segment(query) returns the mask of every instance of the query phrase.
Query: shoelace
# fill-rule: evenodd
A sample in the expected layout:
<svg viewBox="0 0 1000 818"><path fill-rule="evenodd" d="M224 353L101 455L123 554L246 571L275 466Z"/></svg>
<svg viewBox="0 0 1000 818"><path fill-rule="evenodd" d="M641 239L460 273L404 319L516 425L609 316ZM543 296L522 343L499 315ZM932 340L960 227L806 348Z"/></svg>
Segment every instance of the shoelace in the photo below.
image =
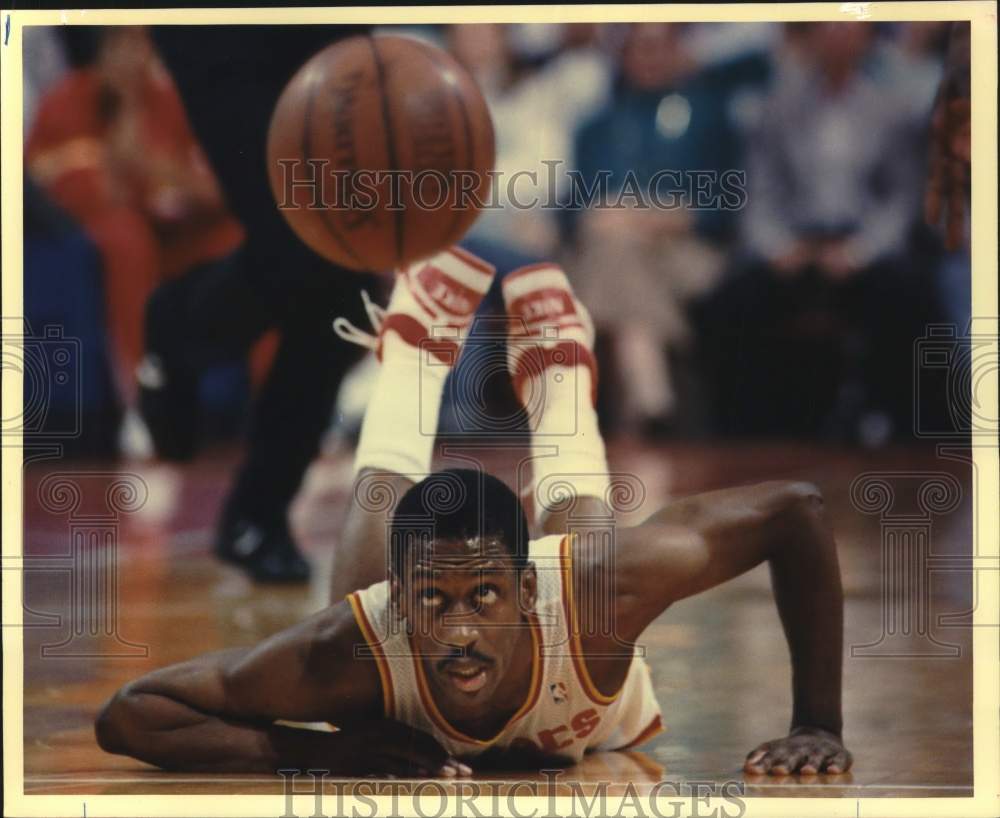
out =
<svg viewBox="0 0 1000 818"><path fill-rule="evenodd" d="M332 325L334 332L343 340L369 349L373 351L377 350L379 342L378 338L386 315L386 310L371 300L367 291L362 290L360 294L369 320L375 332L374 334L366 332L351 324L349 320L342 316L335 319Z"/></svg>

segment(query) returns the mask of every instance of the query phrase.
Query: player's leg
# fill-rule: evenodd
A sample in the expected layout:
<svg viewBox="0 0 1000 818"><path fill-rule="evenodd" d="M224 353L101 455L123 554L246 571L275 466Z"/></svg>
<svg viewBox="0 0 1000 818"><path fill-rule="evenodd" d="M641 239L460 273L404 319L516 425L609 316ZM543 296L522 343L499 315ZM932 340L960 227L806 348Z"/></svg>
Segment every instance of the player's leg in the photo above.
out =
<svg viewBox="0 0 1000 818"><path fill-rule="evenodd" d="M343 539L335 549L331 595L335 602L349 592L386 578L387 521L403 491L429 473L445 380L455 364L473 316L493 278L494 268L471 254L454 247L397 273L396 284L383 318L375 309L372 321L380 324L377 346L380 368L364 419L355 460L355 483ZM339 332L345 337L360 338L357 329L341 326Z"/></svg>
<svg viewBox="0 0 1000 818"><path fill-rule="evenodd" d="M289 525L288 511L308 468L317 455L331 416L339 386L350 365L359 357L354 349L338 342L331 329L331 310L347 297L339 281L332 275L329 280L300 293L290 318L281 321L277 354L254 403L248 432L246 456L237 473L218 527L215 550L220 558L241 563L254 578L263 581L303 581L309 578L310 567L299 551ZM252 555L238 549L255 543L257 547ZM329 291L341 287L339 299Z"/></svg>
<svg viewBox="0 0 1000 818"><path fill-rule="evenodd" d="M597 366L593 352L594 330L587 310L575 297L564 271L553 263L532 265L511 273L503 280L503 293L510 324L508 332L509 364L515 392L525 408L532 431L531 484L523 489L532 496L537 524L548 534L567 532L570 516L605 517L612 513L607 503L610 483L604 442L599 431L596 410Z"/></svg>

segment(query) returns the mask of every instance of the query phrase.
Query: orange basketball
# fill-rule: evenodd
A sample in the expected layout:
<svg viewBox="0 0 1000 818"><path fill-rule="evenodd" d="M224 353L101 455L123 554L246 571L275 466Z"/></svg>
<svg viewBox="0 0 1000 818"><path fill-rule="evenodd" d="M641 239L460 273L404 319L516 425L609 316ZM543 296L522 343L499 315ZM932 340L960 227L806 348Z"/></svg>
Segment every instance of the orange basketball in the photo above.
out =
<svg viewBox="0 0 1000 818"><path fill-rule="evenodd" d="M472 77L448 54L419 40L399 36L357 36L324 48L303 65L282 93L272 116L268 137L268 172L276 203L298 236L312 249L335 263L357 270L389 270L432 255L463 237L487 199L494 160L494 133L487 105Z"/></svg>

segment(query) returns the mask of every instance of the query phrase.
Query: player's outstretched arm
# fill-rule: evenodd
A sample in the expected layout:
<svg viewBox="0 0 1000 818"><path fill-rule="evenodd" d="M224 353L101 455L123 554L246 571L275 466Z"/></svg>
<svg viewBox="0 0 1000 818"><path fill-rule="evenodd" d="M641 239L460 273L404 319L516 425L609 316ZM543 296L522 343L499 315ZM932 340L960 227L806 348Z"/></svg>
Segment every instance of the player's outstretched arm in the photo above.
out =
<svg viewBox="0 0 1000 818"><path fill-rule="evenodd" d="M275 772L281 768L322 769L341 774L442 772L454 774L458 769L435 740L404 725L383 721L380 679L373 663L354 659L353 648L363 640L346 601L268 639L256 647L220 651L152 672L120 689L103 708L96 721L97 742L108 752L128 755L167 769L214 772ZM276 720L335 722L344 729L332 733L275 725Z"/></svg>
<svg viewBox="0 0 1000 818"><path fill-rule="evenodd" d="M852 761L841 741L842 721L841 704L843 619L843 596L835 542L824 517L822 497L816 488L808 483L773 482L698 495L672 504L641 525L621 532L614 558L615 616L620 636L633 641L652 620L674 602L720 584L766 561L769 565L777 605L791 653L793 688L793 709L790 735L758 746L746 759L747 772L844 772Z"/></svg>

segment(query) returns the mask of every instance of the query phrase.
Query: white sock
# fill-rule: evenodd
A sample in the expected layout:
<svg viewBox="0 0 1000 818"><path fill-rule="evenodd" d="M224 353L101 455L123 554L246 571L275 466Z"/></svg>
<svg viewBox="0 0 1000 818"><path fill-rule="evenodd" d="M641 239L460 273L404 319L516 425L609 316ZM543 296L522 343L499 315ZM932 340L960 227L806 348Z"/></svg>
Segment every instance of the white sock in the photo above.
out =
<svg viewBox="0 0 1000 818"><path fill-rule="evenodd" d="M365 413L354 463L355 476L364 469L396 472L420 480L430 471L444 384L451 367L426 351L405 342L396 333L388 332L383 339L381 367Z"/></svg>
<svg viewBox="0 0 1000 818"><path fill-rule="evenodd" d="M577 497L590 496L605 500L610 484L604 440L599 431L596 411L592 403L592 379L590 370L586 365L568 366L553 365L532 376L523 386L521 395L533 429L532 443L547 448L558 447L558 453L550 456L538 456L533 459L533 490L536 514L559 503L560 497L565 497L566 486L571 486Z"/></svg>

